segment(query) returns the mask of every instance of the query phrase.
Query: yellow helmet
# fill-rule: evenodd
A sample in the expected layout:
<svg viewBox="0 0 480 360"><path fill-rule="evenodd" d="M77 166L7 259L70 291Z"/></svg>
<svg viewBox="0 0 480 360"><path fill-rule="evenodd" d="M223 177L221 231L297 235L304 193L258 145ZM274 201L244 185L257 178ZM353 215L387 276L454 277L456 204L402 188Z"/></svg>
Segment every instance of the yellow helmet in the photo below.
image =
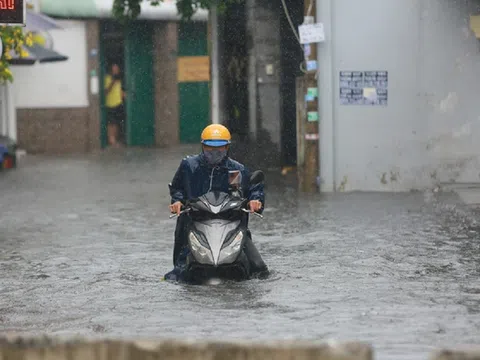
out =
<svg viewBox="0 0 480 360"><path fill-rule="evenodd" d="M215 147L219 147L224 146L230 144L231 140L231 135L229 131L225 126L218 124L211 124L206 127L202 132L201 137L201 143L208 146Z"/></svg>

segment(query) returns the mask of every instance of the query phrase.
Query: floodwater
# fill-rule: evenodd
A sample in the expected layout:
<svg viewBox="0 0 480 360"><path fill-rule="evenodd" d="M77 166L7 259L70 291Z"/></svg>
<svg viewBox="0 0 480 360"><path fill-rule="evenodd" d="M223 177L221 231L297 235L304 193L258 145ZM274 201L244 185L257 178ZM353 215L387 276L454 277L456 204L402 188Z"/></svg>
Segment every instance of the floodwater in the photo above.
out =
<svg viewBox="0 0 480 360"><path fill-rule="evenodd" d="M253 216L251 223L254 239L272 272L270 279L212 286L186 286L161 281L162 276L171 269L174 220L168 220L168 184L183 153L189 153L189 147L169 151L149 150L125 150L81 157L49 157L27 156L17 170L0 173L0 322L3 332L44 333L59 335L178 337L214 339L271 339L360 340L374 345L376 359L426 359L431 350L444 346L479 343L480 317L479 238L473 217L456 205L454 195L437 196L430 193L386 194L355 193L326 196L299 196L290 186L275 182L271 173L264 221Z"/></svg>

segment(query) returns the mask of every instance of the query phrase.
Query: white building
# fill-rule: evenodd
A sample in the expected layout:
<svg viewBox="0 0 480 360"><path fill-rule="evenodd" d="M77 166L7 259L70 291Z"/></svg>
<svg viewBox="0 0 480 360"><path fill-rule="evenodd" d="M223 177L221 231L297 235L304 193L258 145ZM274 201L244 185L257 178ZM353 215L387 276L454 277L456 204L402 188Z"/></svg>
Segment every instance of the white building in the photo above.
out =
<svg viewBox="0 0 480 360"><path fill-rule="evenodd" d="M19 146L32 153L61 153L94 151L106 147L106 109L104 105L103 82L104 76L113 62L119 63L124 71L123 84L127 91L124 141L129 146L167 146L190 141L193 136L198 137L198 129L218 117L214 109L210 109L211 97L215 98L218 91L210 93L211 74L209 70L217 65L209 60L215 55L210 49L215 36L209 29L209 12L201 9L193 17L194 21L187 24L181 23L175 0L167 0L159 6L152 6L149 1L144 1L140 17L125 28L112 19L113 0L40 0L40 12L56 19L63 29L50 31L55 50L67 56L69 60L61 63L41 64L29 67L14 67L14 94L17 107L17 135Z"/></svg>

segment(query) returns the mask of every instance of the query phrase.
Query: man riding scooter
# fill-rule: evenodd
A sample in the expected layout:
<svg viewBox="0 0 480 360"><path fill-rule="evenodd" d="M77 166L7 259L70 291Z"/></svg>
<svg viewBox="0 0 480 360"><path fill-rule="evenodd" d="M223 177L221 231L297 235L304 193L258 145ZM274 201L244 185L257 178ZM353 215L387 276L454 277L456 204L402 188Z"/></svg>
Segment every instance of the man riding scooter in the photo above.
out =
<svg viewBox="0 0 480 360"><path fill-rule="evenodd" d="M244 165L228 157L231 140L231 134L225 126L217 124L213 124L206 127L201 134L202 151L199 155L188 156L182 160L169 187L171 199L170 211L179 215L177 219L173 257L174 266L176 266L187 243L186 228L188 217L185 213L181 213L183 205L182 201L199 197L210 191L229 192L230 187L229 178L229 173L237 171L241 174L241 187L248 201L248 209L252 212L262 213L265 199L263 184L249 185L250 174ZM245 245L245 252L249 260L252 270L252 274L263 276L268 274L268 269L252 241L251 235L248 231L248 239Z"/></svg>

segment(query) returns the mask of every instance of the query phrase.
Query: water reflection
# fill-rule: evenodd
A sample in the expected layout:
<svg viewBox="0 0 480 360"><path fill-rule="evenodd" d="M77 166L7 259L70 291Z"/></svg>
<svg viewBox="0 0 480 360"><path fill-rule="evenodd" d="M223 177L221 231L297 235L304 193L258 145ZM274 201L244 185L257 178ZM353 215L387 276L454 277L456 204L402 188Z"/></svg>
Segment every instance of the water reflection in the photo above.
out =
<svg viewBox="0 0 480 360"><path fill-rule="evenodd" d="M56 333L183 337L270 339L319 339L334 338L364 340L376 345L378 359L398 358L398 354L420 359L431 347L479 341L470 334L478 334L480 320L479 239L474 216L447 202L451 198L441 199L420 193L398 194L359 193L309 196L296 194L289 183L268 174L267 209L264 220L253 218L251 222L254 239L272 271L269 279L207 286L184 286L159 281L171 265L174 221L168 220L168 195L166 186L182 154L150 151L119 156L118 152L76 160L47 158L9 173L9 180L0 177L2 213L0 220L0 319L5 330L46 331Z"/></svg>

